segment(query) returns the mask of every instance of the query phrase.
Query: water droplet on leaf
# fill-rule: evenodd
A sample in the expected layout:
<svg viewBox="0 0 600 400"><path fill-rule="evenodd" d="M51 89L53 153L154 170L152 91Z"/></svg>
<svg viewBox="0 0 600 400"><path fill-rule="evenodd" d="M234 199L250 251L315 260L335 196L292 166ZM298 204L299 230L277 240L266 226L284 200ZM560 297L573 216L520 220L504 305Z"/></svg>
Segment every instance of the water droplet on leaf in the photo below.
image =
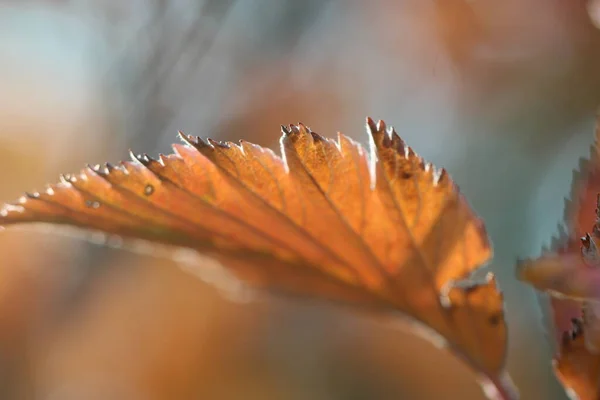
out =
<svg viewBox="0 0 600 400"><path fill-rule="evenodd" d="M85 204L86 204L86 206L90 208L97 209L100 207L100 203L97 201L87 200Z"/></svg>

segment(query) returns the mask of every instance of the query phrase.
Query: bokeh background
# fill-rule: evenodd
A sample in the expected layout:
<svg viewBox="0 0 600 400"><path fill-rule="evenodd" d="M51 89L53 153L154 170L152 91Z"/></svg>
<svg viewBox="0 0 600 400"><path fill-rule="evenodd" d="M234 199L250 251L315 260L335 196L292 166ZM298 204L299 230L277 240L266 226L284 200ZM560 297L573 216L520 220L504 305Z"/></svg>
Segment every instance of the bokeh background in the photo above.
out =
<svg viewBox="0 0 600 400"><path fill-rule="evenodd" d="M551 372L551 347L546 338L539 303L532 290L513 279L515 258L535 255L554 235L578 160L589 153L600 90L600 5L581 0L375 0L49 0L45 1L3 0L0 4L0 201L12 200L23 192L56 180L59 173L78 171L84 164L126 159L128 147L151 154L168 151L178 131L225 140L243 139L276 149L280 125L302 121L318 132L331 137L338 131L365 142L364 117L385 118L424 158L448 169L486 224L496 252L492 267L505 294L510 336L508 368L524 399L566 399ZM315 302L285 299L233 297L198 278L198 270L166 258L138 254L47 231L11 229L0 233L0 398L5 399L67 400L74 399L245 399L484 399L472 373L452 357L396 325Z"/></svg>

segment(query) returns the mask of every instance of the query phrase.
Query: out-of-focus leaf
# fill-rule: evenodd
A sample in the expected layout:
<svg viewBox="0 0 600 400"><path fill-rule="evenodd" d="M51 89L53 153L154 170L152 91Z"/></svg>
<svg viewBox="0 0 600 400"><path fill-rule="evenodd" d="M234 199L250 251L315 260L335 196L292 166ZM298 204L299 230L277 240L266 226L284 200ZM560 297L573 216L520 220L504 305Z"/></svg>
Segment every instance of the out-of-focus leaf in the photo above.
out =
<svg viewBox="0 0 600 400"><path fill-rule="evenodd" d="M600 282L600 260L597 248L600 238L598 207L600 188L600 156L598 142L600 138L600 123L596 129L596 140L591 149L589 160L581 160L579 170L574 173L570 200L565 201L565 221L567 229L554 243L552 251L545 251L541 257L521 262L517 268L519 278L537 288L550 294L550 305L553 334L558 346L558 350L555 356L554 365L557 376L568 391L575 394L579 399L597 399L600 395Z"/></svg>
<svg viewBox="0 0 600 400"><path fill-rule="evenodd" d="M517 269L517 273L520 278L540 290L548 292L560 297L566 297L578 300L600 298L600 267L600 258L596 257L598 242L600 238L600 226L597 203L600 198L600 157L598 143L600 136L600 129L597 128L595 145L592 147L590 161L582 161L579 172L574 173L574 179L571 200L566 201L565 210L565 219L568 231L562 241L554 252L545 252L540 258L521 261Z"/></svg>

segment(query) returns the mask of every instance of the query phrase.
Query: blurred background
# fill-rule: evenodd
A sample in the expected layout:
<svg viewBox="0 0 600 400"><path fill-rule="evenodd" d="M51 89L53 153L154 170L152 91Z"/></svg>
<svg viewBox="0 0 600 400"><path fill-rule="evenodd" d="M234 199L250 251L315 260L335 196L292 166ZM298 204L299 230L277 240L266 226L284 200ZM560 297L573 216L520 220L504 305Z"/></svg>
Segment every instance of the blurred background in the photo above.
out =
<svg viewBox="0 0 600 400"><path fill-rule="evenodd" d="M48 0L44 1L2 0L0 10L0 197L7 201L57 178L59 173L79 170L84 164L127 159L127 148L151 154L168 151L177 131L224 140L246 140L276 149L280 124L303 122L328 137L340 131L365 143L364 117L384 118L426 159L448 169L487 226L495 248L494 271L505 294L510 336L508 368L524 399L567 399L551 372L552 351L542 327L540 306L533 291L514 279L515 258L537 255L555 232L579 157L587 155L593 139L594 118L600 98L600 6L583 0L376 0ZM271 298L248 302L230 298L169 259L141 255L43 231L10 230L0 233L0 397L4 399L232 399L484 399L473 374L451 356L397 326L323 304Z"/></svg>

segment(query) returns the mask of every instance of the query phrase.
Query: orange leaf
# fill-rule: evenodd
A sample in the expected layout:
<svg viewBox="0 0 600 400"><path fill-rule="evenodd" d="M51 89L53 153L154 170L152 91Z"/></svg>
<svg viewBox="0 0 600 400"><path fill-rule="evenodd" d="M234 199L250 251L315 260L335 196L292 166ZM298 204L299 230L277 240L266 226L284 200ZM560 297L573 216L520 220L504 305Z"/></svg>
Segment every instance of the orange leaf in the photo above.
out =
<svg viewBox="0 0 600 400"><path fill-rule="evenodd" d="M464 359L490 383L503 398L515 396L504 374L507 333L503 312L503 300L491 273L484 284L466 284L462 282L491 257L492 252L483 226L444 170L438 170L418 157L392 129L368 119L367 126L370 136L370 158L361 146L341 134L334 140L323 138L303 125L282 127L282 159L269 150L243 141L238 145L180 135L185 145L174 145L174 154L153 159L143 154L117 166L88 167L79 174L63 176L60 184L50 186L45 192L24 196L17 205L6 205L0 218L1 225L29 222L45 222L71 225L193 249L214 257L244 280L263 289L328 299L381 310L398 311L431 329L444 338L449 347Z"/></svg>
<svg viewBox="0 0 600 400"><path fill-rule="evenodd" d="M574 174L571 195L571 200L567 200L565 206L565 220L568 231L555 243L553 252L545 251L541 257L521 262L518 267L518 277L540 290L552 294L550 300L551 318L558 349L554 362L556 373L563 386L583 400L600 398L600 302L600 260L598 256L598 245L600 241L600 232L598 228L598 205L600 189L600 123L596 129L596 141L591 150L589 160L581 160L579 171Z"/></svg>

